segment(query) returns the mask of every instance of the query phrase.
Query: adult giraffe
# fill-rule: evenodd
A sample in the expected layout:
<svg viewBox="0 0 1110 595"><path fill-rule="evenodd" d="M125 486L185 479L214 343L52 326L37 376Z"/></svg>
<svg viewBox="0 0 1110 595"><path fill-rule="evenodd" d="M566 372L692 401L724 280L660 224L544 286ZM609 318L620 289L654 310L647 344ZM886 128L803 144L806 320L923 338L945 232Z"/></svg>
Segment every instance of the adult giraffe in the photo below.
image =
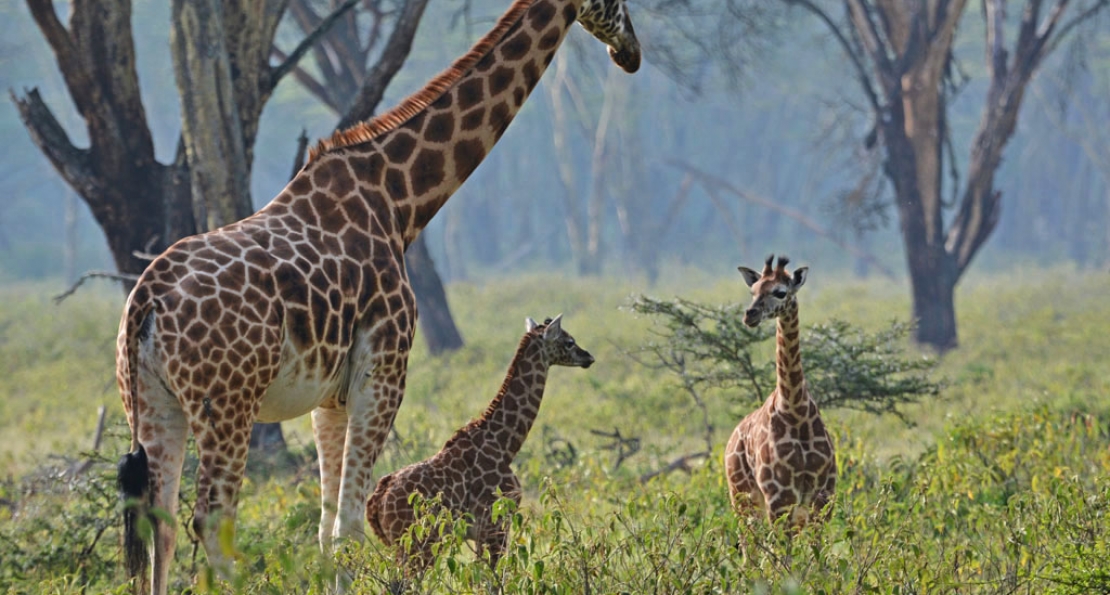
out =
<svg viewBox="0 0 1110 595"><path fill-rule="evenodd" d="M117 377L132 436L132 448L119 462L119 491L133 503L125 508L125 561L137 591L146 591L145 567L152 559L153 592L165 594L177 527L151 516L156 530L148 553L138 534L138 520L151 505L175 515L187 436L194 434L200 460L193 527L203 542L210 564L225 576L231 564L219 545L218 522L233 523L252 423L290 419L311 412L320 465L322 493L321 547L328 551L334 539L364 537L364 507L372 482L372 471L402 399L417 311L403 262L405 249L489 152L527 98L575 20L606 45L613 61L628 73L639 69L640 49L623 0L516 0L487 35L443 73L389 112L321 141L297 176L264 209L240 222L177 242L148 266L126 302L118 334Z"/></svg>

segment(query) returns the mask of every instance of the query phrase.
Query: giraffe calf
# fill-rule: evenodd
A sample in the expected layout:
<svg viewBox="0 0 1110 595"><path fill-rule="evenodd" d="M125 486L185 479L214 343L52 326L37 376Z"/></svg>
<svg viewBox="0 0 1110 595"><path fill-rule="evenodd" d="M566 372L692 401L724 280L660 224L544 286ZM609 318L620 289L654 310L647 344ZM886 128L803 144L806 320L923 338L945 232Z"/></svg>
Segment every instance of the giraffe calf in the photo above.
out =
<svg viewBox="0 0 1110 595"><path fill-rule="evenodd" d="M466 538L477 542L479 555L488 551L491 567L496 565L507 544L507 525L505 521L492 522L492 508L500 494L520 505L521 484L510 465L522 446L539 410L549 368L555 366L590 367L595 359L561 328L561 315L539 325L530 318L500 390L482 415L457 431L437 454L381 478L366 505L366 516L372 530L387 545L394 546L417 520L410 498L414 492L429 500L438 498L438 505L457 516L472 515ZM414 545L414 559L398 551L398 557L424 567L431 561L432 537Z"/></svg>

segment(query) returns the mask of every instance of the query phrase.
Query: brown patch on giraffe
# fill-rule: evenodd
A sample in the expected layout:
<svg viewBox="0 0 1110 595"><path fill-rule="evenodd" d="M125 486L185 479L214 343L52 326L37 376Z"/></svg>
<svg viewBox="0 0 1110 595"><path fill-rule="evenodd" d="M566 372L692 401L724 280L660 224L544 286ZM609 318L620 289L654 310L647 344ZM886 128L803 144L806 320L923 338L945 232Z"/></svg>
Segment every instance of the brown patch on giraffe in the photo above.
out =
<svg viewBox="0 0 1110 595"><path fill-rule="evenodd" d="M522 67L521 70L522 75L525 86L526 93L530 93L541 78L542 73L534 61L530 61Z"/></svg>
<svg viewBox="0 0 1110 595"><path fill-rule="evenodd" d="M480 78L472 78L463 81L456 90L457 104L459 111L464 111L481 103L485 96L485 86L484 81Z"/></svg>
<svg viewBox="0 0 1110 595"><path fill-rule="evenodd" d="M367 155L362 155L352 156L351 161L351 166L355 173L359 182L376 186L381 184L385 165L385 158L378 152L374 152Z"/></svg>
<svg viewBox="0 0 1110 595"><path fill-rule="evenodd" d="M478 166L485 157L485 149L483 144L477 139L459 141L453 149L453 156L455 164L455 175L460 180L465 180Z"/></svg>
<svg viewBox="0 0 1110 595"><path fill-rule="evenodd" d="M442 112L431 117L424 134L424 140L430 142L442 143L451 140L454 132L454 126L455 122L454 115L450 112Z"/></svg>
<svg viewBox="0 0 1110 595"><path fill-rule="evenodd" d="M413 195L422 196L443 182L447 175L444 169L445 160L442 152L429 149L425 149L417 154L412 166L412 184Z"/></svg>
<svg viewBox="0 0 1110 595"><path fill-rule="evenodd" d="M290 183L288 186L289 191L297 195L305 195L314 189L313 183L307 175L297 175Z"/></svg>
<svg viewBox="0 0 1110 595"><path fill-rule="evenodd" d="M564 29L568 28L577 20L578 10L574 5L568 3L563 6L562 12L564 21Z"/></svg>
<svg viewBox="0 0 1110 595"><path fill-rule="evenodd" d="M527 18L533 30L540 31L547 27L551 22L555 16L556 10L553 4L545 0L537 0L527 13Z"/></svg>
<svg viewBox="0 0 1110 595"><path fill-rule="evenodd" d="M488 76L489 93L491 97L495 97L506 91L513 82L516 76L515 70L506 66L500 66Z"/></svg>
<svg viewBox="0 0 1110 595"><path fill-rule="evenodd" d="M489 124L493 130L494 135L497 139L502 135L512 120L512 116L511 111L507 103L502 102L495 105L490 111Z"/></svg>
<svg viewBox="0 0 1110 595"><path fill-rule="evenodd" d="M524 31L520 31L515 35L499 46L501 53L501 57L504 61L511 62L515 62L524 56L532 46L532 41L528 33Z"/></svg>
<svg viewBox="0 0 1110 595"><path fill-rule="evenodd" d="M480 107L464 114L460 122L460 129L465 132L477 130L484 123L485 113L485 109Z"/></svg>
<svg viewBox="0 0 1110 595"><path fill-rule="evenodd" d="M545 51L550 51L555 49L559 44L563 35L559 29L551 29L541 36L537 44L538 49Z"/></svg>
<svg viewBox="0 0 1110 595"><path fill-rule="evenodd" d="M408 161L412 154L415 148L417 143L415 138L407 134L399 134L393 136L391 139L382 149L387 159L394 164L402 164Z"/></svg>
<svg viewBox="0 0 1110 595"><path fill-rule="evenodd" d="M398 202L409 195L404 172L395 168L388 168L386 172L384 185L389 196L394 202Z"/></svg>

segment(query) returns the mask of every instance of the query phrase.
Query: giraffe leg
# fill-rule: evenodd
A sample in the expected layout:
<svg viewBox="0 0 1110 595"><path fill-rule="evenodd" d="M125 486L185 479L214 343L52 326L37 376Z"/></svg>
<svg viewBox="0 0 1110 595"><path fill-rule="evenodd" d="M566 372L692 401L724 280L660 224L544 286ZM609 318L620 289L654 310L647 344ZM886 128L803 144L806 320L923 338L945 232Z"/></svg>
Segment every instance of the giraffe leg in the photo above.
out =
<svg viewBox="0 0 1110 595"><path fill-rule="evenodd" d="M488 506L484 508L484 518L477 521L485 526L484 535L480 543L488 553L490 567L495 570L498 562L506 550L508 542L508 531L512 519L501 518L495 522L492 518L492 506L497 497L495 494ZM502 481L500 486L501 496L512 499L519 508L522 497L521 485L518 477L510 471L509 475ZM481 550L478 556L481 557Z"/></svg>
<svg viewBox="0 0 1110 595"><path fill-rule="evenodd" d="M348 420L348 416L345 410L316 408L312 413L312 421L320 468L321 494L321 519L319 527L319 540L321 549L325 554L330 552L331 540L337 514L343 464L343 456Z"/></svg>
<svg viewBox="0 0 1110 595"><path fill-rule="evenodd" d="M249 438L254 416L234 406L219 407L213 399L205 406L213 410L211 414L203 413L190 419L200 459L197 482L197 496L192 527L202 541L211 567L225 580L230 578L233 565L234 526L238 493L245 473L249 444ZM226 403L243 403L249 396L236 395L222 400ZM256 403L248 412L257 411L257 399L252 400ZM231 526L224 528L225 522Z"/></svg>
<svg viewBox="0 0 1110 595"><path fill-rule="evenodd" d="M153 593L162 594L167 592L169 585L169 571L175 552L177 528L176 514L178 509L179 489L188 433L184 415L178 415L173 421L173 426L167 425L161 440L154 441L148 446L144 445L149 456L152 482L152 503L154 507L165 512L169 522L155 521L155 537L153 547Z"/></svg>
<svg viewBox="0 0 1110 595"><path fill-rule="evenodd" d="M739 514L745 516L752 515L765 504L762 492L758 488L754 472L748 462L746 441L738 428L732 435L726 447L724 459L727 483L729 488L730 500L734 510Z"/></svg>
<svg viewBox="0 0 1110 595"><path fill-rule="evenodd" d="M154 529L154 540L148 546L153 562L151 570L152 592L156 595L166 595L169 585L169 570L174 557L177 530L176 515L178 506L180 482L188 435L188 426L185 414L176 398L144 368L141 368L137 397L139 408L132 431L136 433L146 455L150 478L150 502L153 507L165 512L174 521L164 522L150 516Z"/></svg>
<svg viewBox="0 0 1110 595"><path fill-rule="evenodd" d="M345 540L363 541L365 534L365 508L368 497L373 486L373 467L384 446L403 397L413 317L400 311L390 321L379 324L363 336L356 338L356 349L370 355L360 361L352 361L351 379L346 407L348 418L335 524L332 533L332 545L333 552ZM338 571L336 589L345 592L352 578L350 571L342 568ZM411 290L406 294L411 304Z"/></svg>
<svg viewBox="0 0 1110 595"><path fill-rule="evenodd" d="M366 501L373 484L372 469L387 439L403 395L405 370L407 366L407 352L386 354L377 357L372 371L351 392L347 405L348 422L343 453L342 468L337 507L337 516L332 535L335 539L351 537L361 539L364 532L364 514Z"/></svg>

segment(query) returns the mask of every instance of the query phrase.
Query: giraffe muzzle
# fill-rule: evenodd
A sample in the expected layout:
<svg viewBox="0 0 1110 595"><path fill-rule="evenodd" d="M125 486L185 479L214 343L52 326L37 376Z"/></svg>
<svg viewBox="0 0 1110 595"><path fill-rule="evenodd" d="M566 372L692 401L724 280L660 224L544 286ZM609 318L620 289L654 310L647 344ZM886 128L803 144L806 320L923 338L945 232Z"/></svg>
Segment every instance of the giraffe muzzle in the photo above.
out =
<svg viewBox="0 0 1110 595"><path fill-rule="evenodd" d="M612 61L623 70L628 73L634 73L639 70L641 59L641 54L638 42L631 47L624 47L618 48L610 46L607 50Z"/></svg>
<svg viewBox="0 0 1110 595"><path fill-rule="evenodd" d="M744 324L749 327L755 327L759 325L762 319L762 313L758 310L754 308L746 309L743 319Z"/></svg>

